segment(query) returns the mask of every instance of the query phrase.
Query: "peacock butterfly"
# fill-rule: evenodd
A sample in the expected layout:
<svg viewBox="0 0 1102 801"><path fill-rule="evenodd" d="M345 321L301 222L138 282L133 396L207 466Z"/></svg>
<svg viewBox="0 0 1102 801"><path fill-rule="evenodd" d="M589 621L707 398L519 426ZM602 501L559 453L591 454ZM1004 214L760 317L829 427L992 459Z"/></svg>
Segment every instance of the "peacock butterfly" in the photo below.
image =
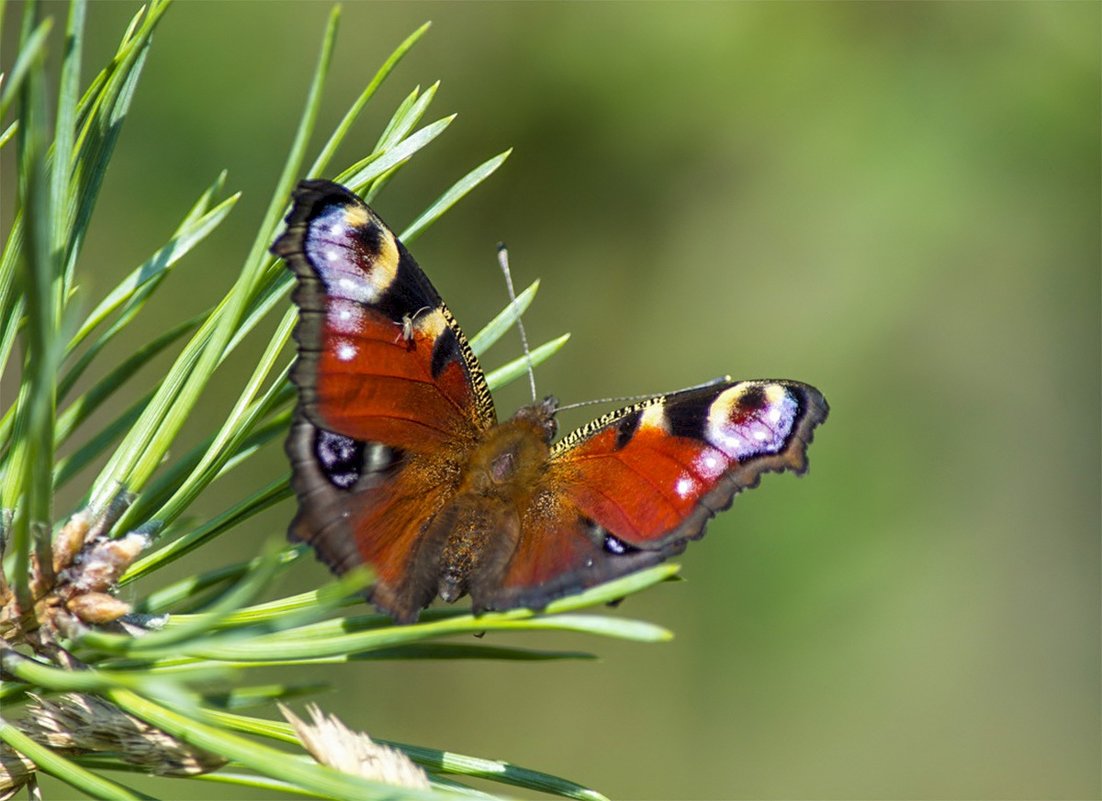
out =
<svg viewBox="0 0 1102 801"><path fill-rule="evenodd" d="M826 419L829 406L816 388L789 380L716 381L704 386L655 397L602 416L555 443L557 401L552 397L522 408L499 424L486 379L459 325L407 250L378 216L354 192L328 181L310 180L297 186L284 232L271 248L295 272L298 355L291 374L299 396L287 445L299 508L288 533L292 540L309 543L336 574L365 563L375 572L368 599L399 623L411 623L437 595L450 603L469 593L475 613L519 607L542 609L549 601L660 562L702 535L706 522L742 489L756 486L763 471L806 470L806 449L815 427Z"/></svg>

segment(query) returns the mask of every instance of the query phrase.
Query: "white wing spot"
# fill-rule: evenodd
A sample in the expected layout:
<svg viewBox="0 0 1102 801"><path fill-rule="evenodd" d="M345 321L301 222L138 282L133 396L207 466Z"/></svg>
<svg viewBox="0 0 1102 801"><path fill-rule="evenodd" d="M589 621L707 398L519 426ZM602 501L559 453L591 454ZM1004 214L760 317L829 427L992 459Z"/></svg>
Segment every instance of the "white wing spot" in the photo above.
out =
<svg viewBox="0 0 1102 801"><path fill-rule="evenodd" d="M352 344L346 341L341 341L337 344L336 351L336 355L339 361L351 361L357 354L357 348Z"/></svg>
<svg viewBox="0 0 1102 801"><path fill-rule="evenodd" d="M693 494L697 488L697 482L687 475L684 475L676 481L675 490L678 496L682 498L686 498Z"/></svg>
<svg viewBox="0 0 1102 801"><path fill-rule="evenodd" d="M328 233L332 236L337 237L342 236L345 232L345 228L341 223L337 223L332 225L328 229Z"/></svg>
<svg viewBox="0 0 1102 801"><path fill-rule="evenodd" d="M328 321L336 332L340 333L357 334L363 323L363 315L362 308L356 303L343 298L335 298L331 301L332 305L328 317Z"/></svg>
<svg viewBox="0 0 1102 801"><path fill-rule="evenodd" d="M706 478L714 478L723 473L727 466L727 460L716 451L710 449L703 452L695 461L693 466L696 472Z"/></svg>
<svg viewBox="0 0 1102 801"><path fill-rule="evenodd" d="M369 278L365 280L357 277L350 277L346 275L336 279L333 294L345 299L352 300L362 303L373 303L379 293L378 288Z"/></svg>
<svg viewBox="0 0 1102 801"><path fill-rule="evenodd" d="M383 469L389 464L392 457L392 453L390 449L383 445L376 443L366 450L365 457L365 468L367 472L377 472Z"/></svg>

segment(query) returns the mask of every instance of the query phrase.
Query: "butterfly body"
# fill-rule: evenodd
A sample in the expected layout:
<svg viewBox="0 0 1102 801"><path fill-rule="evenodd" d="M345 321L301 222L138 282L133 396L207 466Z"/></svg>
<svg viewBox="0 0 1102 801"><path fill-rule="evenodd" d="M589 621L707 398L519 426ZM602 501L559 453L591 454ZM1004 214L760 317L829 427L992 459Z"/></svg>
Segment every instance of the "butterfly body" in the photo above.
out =
<svg viewBox="0 0 1102 801"><path fill-rule="evenodd" d="M707 520L767 471L804 471L812 429L826 418L827 406L820 393L808 385L786 380L733 381L727 377L700 387L650 399L610 413L555 443L557 402L552 398L522 408L500 424L482 371L458 324L408 252L374 212L347 189L324 181L306 181L297 190L287 229L272 248L295 271L299 353L291 376L299 389L299 402L287 447L300 508L290 528L291 539L310 543L336 573L366 562L376 574L369 598L399 622L410 622L438 596L449 603L469 593L475 612L522 607L543 608L550 600L662 561L702 534Z"/></svg>
<svg viewBox="0 0 1102 801"><path fill-rule="evenodd" d="M451 603L469 592L476 609L488 608L490 600L482 597L481 588L495 586L504 575L520 537L523 519L531 505L535 489L540 484L550 450L547 423L553 424L553 403L526 407L512 419L492 427L464 458L451 498L434 517L427 527L416 558L418 563L413 575L438 576L436 583L417 589L415 593L426 605L436 595Z"/></svg>

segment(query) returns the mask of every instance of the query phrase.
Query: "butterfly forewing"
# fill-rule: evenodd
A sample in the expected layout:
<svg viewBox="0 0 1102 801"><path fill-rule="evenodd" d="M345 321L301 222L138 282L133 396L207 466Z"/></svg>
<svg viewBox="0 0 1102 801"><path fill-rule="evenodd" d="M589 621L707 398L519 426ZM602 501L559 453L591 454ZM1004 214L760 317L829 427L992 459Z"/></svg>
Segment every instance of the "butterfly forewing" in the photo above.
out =
<svg viewBox="0 0 1102 801"><path fill-rule="evenodd" d="M462 333L430 282L392 232L357 196L337 184L309 180L297 189L286 231L272 248L293 268L299 280L292 299L301 309L295 335L300 350L291 376L299 388L302 411L317 426L366 442L379 442L405 450L436 451L455 439L468 439L494 423L495 414L484 376Z"/></svg>
<svg viewBox="0 0 1102 801"><path fill-rule="evenodd" d="M551 480L561 483L582 512L631 546L654 549L674 540L699 536L708 517L729 505L735 492L756 485L762 472L792 470L801 474L806 468L806 450L814 427L824 420L829 409L820 393L808 385L790 381L759 380L721 383L657 398L618 412L564 439L552 452Z"/></svg>
<svg viewBox="0 0 1102 801"><path fill-rule="evenodd" d="M606 415L565 438L553 449L544 487L525 518L525 533L490 608L507 608L512 605L542 606L552 599L652 565L684 549L688 540L701 536L710 517L729 506L736 492L756 485L764 472L790 470L801 473L806 469L806 450L814 428L825 419L829 408L820 393L808 385L790 381L722 381L704 387L660 397Z"/></svg>

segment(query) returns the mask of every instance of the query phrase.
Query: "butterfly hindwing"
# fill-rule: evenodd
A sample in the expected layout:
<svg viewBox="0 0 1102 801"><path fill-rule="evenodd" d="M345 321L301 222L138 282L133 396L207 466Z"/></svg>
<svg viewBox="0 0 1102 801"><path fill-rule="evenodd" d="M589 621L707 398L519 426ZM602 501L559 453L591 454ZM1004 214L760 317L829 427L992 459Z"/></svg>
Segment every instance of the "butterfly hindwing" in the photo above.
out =
<svg viewBox="0 0 1102 801"><path fill-rule="evenodd" d="M684 539L659 550L645 550L633 548L614 538L596 522L586 517L566 495L547 489L542 498L532 505L524 519L524 532L507 568L492 588L472 587L471 593L475 611L502 610L518 607L541 609L554 599L574 593L658 563L684 549Z"/></svg>
<svg viewBox="0 0 1102 801"><path fill-rule="evenodd" d="M310 544L319 556L337 575L363 563L372 567L375 580L366 595L374 604L400 622L410 622L436 596L437 576L425 568L426 560L418 558L423 540L422 533L456 490L457 468L453 463L415 453L403 452L375 443L363 443L317 428L300 412L295 416L287 446L292 465L292 486L299 500L299 509L289 528L290 539Z"/></svg>
<svg viewBox="0 0 1102 801"><path fill-rule="evenodd" d="M504 608L517 604L541 606L551 599L654 564L683 549L688 540L702 536L706 522L717 512L728 507L737 491L756 486L763 472L791 470L801 474L806 468L806 450L814 428L826 418L828 407L821 394L811 386L791 381L725 381L660 397L608 414L564 439L553 448L542 492L525 517L525 534L489 608Z"/></svg>

